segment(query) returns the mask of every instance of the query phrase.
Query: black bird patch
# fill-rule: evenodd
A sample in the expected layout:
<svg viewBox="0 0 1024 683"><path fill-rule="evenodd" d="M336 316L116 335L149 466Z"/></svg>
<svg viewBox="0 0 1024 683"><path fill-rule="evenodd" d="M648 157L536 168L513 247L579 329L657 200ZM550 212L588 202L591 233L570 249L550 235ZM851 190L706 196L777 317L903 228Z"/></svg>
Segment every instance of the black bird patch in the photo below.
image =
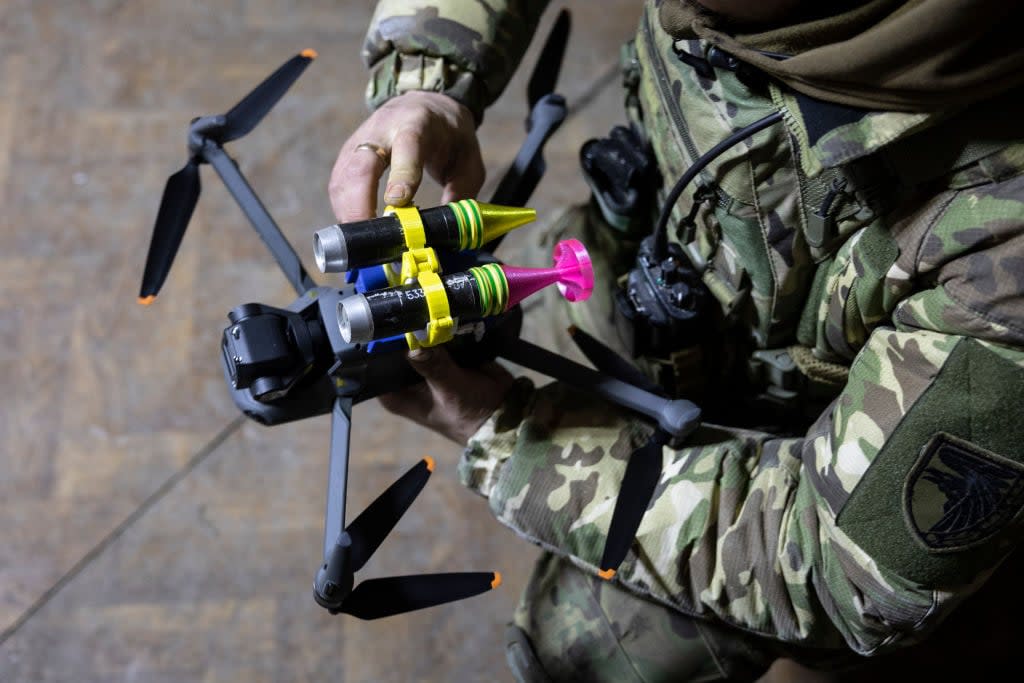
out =
<svg viewBox="0 0 1024 683"><path fill-rule="evenodd" d="M932 552L951 552L977 545L992 537L1017 515L1024 503L1024 465L1020 464L945 433L939 433L934 436L922 450L917 462L910 472L904 491L904 507L910 526L918 540Z"/></svg>

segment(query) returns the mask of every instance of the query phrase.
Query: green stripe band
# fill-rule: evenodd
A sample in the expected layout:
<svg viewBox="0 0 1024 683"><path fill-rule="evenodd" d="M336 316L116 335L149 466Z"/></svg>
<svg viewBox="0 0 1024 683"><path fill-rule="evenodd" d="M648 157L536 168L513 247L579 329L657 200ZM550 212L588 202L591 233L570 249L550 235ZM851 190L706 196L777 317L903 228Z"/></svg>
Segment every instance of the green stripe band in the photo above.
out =
<svg viewBox="0 0 1024 683"><path fill-rule="evenodd" d="M501 268L496 264L489 264L483 267L484 273L488 279L494 296L490 314L495 315L504 312L508 297L507 281Z"/></svg>
<svg viewBox="0 0 1024 683"><path fill-rule="evenodd" d="M469 231L468 248L475 249L479 249L479 231L480 227L475 219L475 215L468 200L462 200L460 203L466 214Z"/></svg>
<svg viewBox="0 0 1024 683"><path fill-rule="evenodd" d="M482 268L478 267L472 267L469 271L474 278L476 284L479 297L480 317L487 317L491 298L488 291L488 284L482 272Z"/></svg>
<svg viewBox="0 0 1024 683"><path fill-rule="evenodd" d="M477 239L475 249L479 249L482 245L483 241L483 219L480 213L478 203L474 200L466 200L476 220L477 230Z"/></svg>
<svg viewBox="0 0 1024 683"><path fill-rule="evenodd" d="M470 245L469 235L467 235L467 225L469 222L469 217L461 201L459 202L453 202L448 205L451 206L456 217L459 229L460 250L468 249Z"/></svg>
<svg viewBox="0 0 1024 683"><path fill-rule="evenodd" d="M483 266L470 268L469 272L474 278L479 296L480 312L481 317L486 317L503 313L507 307L509 291L507 279L499 264L488 264Z"/></svg>
<svg viewBox="0 0 1024 683"><path fill-rule="evenodd" d="M500 293L500 312L505 311L508 306L509 296L510 292L508 282L505 274L500 265L494 264L494 272L499 281Z"/></svg>
<svg viewBox="0 0 1024 683"><path fill-rule="evenodd" d="M446 205L455 217L455 223L459 230L459 249L463 249L463 245L466 241L466 233L462 225L462 219L459 215L459 207L456 206L455 202L450 202Z"/></svg>

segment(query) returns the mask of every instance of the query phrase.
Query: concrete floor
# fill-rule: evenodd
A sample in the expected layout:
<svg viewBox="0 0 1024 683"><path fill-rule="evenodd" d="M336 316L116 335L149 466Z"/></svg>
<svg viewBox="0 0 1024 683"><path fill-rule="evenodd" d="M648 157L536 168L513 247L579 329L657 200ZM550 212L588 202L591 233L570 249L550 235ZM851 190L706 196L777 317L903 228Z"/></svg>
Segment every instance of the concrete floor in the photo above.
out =
<svg viewBox="0 0 1024 683"><path fill-rule="evenodd" d="M257 130L229 148L310 269L312 230L333 222L325 187L337 148L365 115L358 52L373 3L332 0L227 0L42 2L7 0L0 9L0 397L0 681L251 681L508 680L500 638L536 552L490 518L483 502L458 486L452 469L458 452L452 444L388 415L374 402L356 407L349 510L358 510L423 454L435 456L441 467L414 507L367 567L366 576L463 569L502 570L506 585L471 601L377 622L331 617L313 603L309 590L319 559L329 425L326 417L268 429L240 419L220 376L218 345L227 310L248 300L283 306L294 296L217 178L205 168L204 192L167 284L153 307L134 304L164 179L184 162L186 124L195 115L224 111L284 60L305 46L319 50L320 58ZM617 47L636 26L636 2L573 3L576 23L559 89L574 103L616 59ZM549 146L549 175L532 202L543 217L587 195L575 169L576 150L585 139L605 132L620 116L618 92L612 86L565 125ZM524 69L488 116L480 132L493 185L521 139L528 69ZM438 189L426 187L419 204L436 203Z"/></svg>

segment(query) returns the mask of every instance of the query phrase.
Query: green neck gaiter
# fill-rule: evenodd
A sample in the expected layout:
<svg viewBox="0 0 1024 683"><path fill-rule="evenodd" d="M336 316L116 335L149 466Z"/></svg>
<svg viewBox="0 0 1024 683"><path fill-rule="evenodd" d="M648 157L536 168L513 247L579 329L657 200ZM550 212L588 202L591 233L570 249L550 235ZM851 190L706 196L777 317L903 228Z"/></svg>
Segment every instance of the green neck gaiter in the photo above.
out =
<svg viewBox="0 0 1024 683"><path fill-rule="evenodd" d="M759 28L732 26L721 17L695 6L692 0L662 0L658 16L662 27L676 39L702 38L767 73L797 91L819 99L862 108L901 111L935 111L957 107L994 96L1024 83L1024 4L1015 0L873 0L843 5L836 15L821 17L799 16L787 25ZM791 55L781 61L765 53Z"/></svg>

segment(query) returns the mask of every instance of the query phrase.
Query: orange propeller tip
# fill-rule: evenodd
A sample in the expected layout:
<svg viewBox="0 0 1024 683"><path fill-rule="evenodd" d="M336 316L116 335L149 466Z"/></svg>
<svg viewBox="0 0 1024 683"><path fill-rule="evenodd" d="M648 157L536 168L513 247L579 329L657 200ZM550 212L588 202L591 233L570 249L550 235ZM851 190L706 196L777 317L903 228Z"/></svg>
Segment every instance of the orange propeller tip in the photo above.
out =
<svg viewBox="0 0 1024 683"><path fill-rule="evenodd" d="M612 579L616 574L616 569L605 569L598 572L598 576L604 580L608 581Z"/></svg>
<svg viewBox="0 0 1024 683"><path fill-rule="evenodd" d="M493 572L494 577L491 583L491 588L494 589L501 585L502 581L502 577L500 572Z"/></svg>
<svg viewBox="0 0 1024 683"><path fill-rule="evenodd" d="M308 48L301 51L300 54L303 57L310 59L317 59L318 55L317 51L311 48Z"/></svg>
<svg viewBox="0 0 1024 683"><path fill-rule="evenodd" d="M157 295L149 295L144 297L140 296L138 297L137 302L142 305L149 306L155 299Z"/></svg>
<svg viewBox="0 0 1024 683"><path fill-rule="evenodd" d="M426 464L427 468L429 472L433 472L435 467L435 462L433 458L429 456L424 456L423 460Z"/></svg>

